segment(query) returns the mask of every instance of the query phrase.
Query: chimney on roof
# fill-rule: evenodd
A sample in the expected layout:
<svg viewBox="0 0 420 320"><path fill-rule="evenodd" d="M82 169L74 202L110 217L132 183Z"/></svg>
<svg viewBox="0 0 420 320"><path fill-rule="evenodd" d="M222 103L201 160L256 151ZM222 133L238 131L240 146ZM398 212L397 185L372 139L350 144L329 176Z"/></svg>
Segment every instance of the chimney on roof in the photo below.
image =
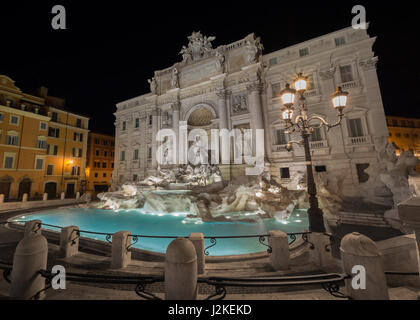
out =
<svg viewBox="0 0 420 320"><path fill-rule="evenodd" d="M38 90L38 92L37 92L39 96L45 99L48 95L48 88L43 86L41 86Z"/></svg>

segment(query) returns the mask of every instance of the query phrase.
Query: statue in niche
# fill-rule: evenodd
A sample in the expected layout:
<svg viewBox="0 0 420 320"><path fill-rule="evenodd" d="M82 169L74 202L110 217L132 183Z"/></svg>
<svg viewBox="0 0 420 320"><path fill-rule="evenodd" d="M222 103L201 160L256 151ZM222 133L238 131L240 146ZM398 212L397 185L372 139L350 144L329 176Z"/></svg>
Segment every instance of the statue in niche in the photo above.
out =
<svg viewBox="0 0 420 320"><path fill-rule="evenodd" d="M217 51L216 54L216 59L217 57L216 63L216 67L218 71L223 72L224 72L224 68L225 58L223 54L219 51Z"/></svg>
<svg viewBox="0 0 420 320"><path fill-rule="evenodd" d="M171 80L171 87L174 88L179 88L179 84L178 71L175 67L172 71Z"/></svg>
<svg viewBox="0 0 420 320"><path fill-rule="evenodd" d="M247 100L245 96L243 95L237 95L239 96L234 96L234 100L232 108L233 113L237 113L246 112L248 111Z"/></svg>
<svg viewBox="0 0 420 320"><path fill-rule="evenodd" d="M152 79L148 79L148 82L150 86L150 89L151 93L156 94L157 87L157 83L155 78L153 77Z"/></svg>

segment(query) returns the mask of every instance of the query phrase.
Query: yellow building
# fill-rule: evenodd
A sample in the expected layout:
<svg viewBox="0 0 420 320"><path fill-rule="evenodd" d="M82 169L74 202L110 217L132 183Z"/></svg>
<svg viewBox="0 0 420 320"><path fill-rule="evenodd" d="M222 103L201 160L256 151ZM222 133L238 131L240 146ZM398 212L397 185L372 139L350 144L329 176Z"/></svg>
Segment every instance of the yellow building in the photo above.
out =
<svg viewBox="0 0 420 320"><path fill-rule="evenodd" d="M87 184L86 189L94 194L100 192L107 191L111 184L112 173L114 169L114 161L115 137L110 135L99 133L90 132L88 140L88 148L86 166L86 176Z"/></svg>
<svg viewBox="0 0 420 320"><path fill-rule="evenodd" d="M403 117L387 116L387 123L388 127L389 135L388 141L394 143L397 148L397 154L405 150L411 150L415 153L413 154L420 159L420 119ZM416 170L420 173L420 163Z"/></svg>
<svg viewBox="0 0 420 320"><path fill-rule="evenodd" d="M68 197L74 196L77 191L83 191L87 144L88 126L89 118L72 113L64 110L65 100L48 95L48 89L41 87L34 96L24 93L14 85L14 81L6 76L0 74L0 194L4 194L6 199L21 199L23 194L27 193L30 198L41 198L44 192L48 193L49 198L56 197L62 192L66 193Z"/></svg>

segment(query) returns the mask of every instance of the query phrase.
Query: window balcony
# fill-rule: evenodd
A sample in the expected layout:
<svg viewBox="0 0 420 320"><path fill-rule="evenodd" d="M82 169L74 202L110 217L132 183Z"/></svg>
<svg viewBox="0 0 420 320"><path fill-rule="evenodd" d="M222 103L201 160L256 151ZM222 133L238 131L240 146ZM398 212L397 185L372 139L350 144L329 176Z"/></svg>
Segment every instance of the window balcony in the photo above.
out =
<svg viewBox="0 0 420 320"><path fill-rule="evenodd" d="M310 141L310 149L315 149L328 148L328 145L327 140L320 140L318 141Z"/></svg>
<svg viewBox="0 0 420 320"><path fill-rule="evenodd" d="M342 88L343 92L344 91L355 88L359 87L360 85L359 81L357 81L353 80L353 81L344 82L338 85Z"/></svg>
<svg viewBox="0 0 420 320"><path fill-rule="evenodd" d="M346 144L349 145L358 145L371 144L371 141L370 136L361 136L357 137L346 137Z"/></svg>

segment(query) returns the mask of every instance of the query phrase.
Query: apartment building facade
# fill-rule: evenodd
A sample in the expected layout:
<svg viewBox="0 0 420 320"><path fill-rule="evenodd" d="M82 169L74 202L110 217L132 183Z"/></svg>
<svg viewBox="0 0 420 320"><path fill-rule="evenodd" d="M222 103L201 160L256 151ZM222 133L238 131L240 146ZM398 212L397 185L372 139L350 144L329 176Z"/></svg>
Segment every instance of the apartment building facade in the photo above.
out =
<svg viewBox="0 0 420 320"><path fill-rule="evenodd" d="M66 100L48 95L48 89L43 87L37 90L35 94L26 94L16 87L13 80L6 76L0 74L0 166L0 194L4 194L6 200L20 200L25 192L31 198L41 198L44 193L48 193L48 198L54 198L59 196L61 192L65 192L68 197L74 196L78 190L84 192L85 178L84 174L86 160L88 125L89 118L64 110Z"/></svg>
<svg viewBox="0 0 420 320"><path fill-rule="evenodd" d="M89 132L88 138L88 142L86 166L86 190L95 194L102 192L107 191L111 184L112 173L114 169L114 156L115 140L114 136L95 132Z"/></svg>

